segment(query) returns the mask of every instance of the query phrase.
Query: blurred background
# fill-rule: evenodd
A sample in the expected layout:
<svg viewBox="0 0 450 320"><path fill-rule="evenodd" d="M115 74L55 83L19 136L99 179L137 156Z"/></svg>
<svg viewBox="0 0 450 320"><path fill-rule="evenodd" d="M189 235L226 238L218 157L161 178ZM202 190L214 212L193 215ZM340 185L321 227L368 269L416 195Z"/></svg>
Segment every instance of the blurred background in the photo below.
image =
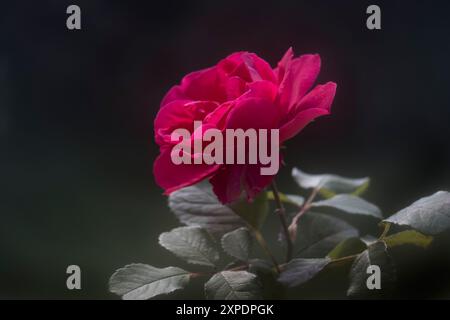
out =
<svg viewBox="0 0 450 320"><path fill-rule="evenodd" d="M297 166L309 173L333 173L353 177L371 176L372 180L366 199L377 204L388 216L419 198L450 187L450 41L449 1L376 1L382 11L382 30L370 31L366 27L368 1L194 1L157 3L153 1L25 1L20 0L1 3L0 32L0 215L0 298L31 298L86 299L117 298L106 290L109 276L119 267L132 262L142 262L160 267L178 263L177 259L157 245L157 235L178 225L152 175L152 164L158 153L153 137L152 123L164 93L188 72L210 66L235 50L253 51L274 65L291 45L297 53L319 53L322 58L322 70L318 82L336 81L338 89L331 116L317 120L287 144L286 166L279 176L280 189L291 193L300 191L290 179L290 168ZM441 297L444 289L438 284L449 283L450 263L438 259L430 266L419 267L406 286L409 296ZM74 3L81 7L82 30L72 32L66 28L66 7ZM66 290L66 267L72 264L80 265L82 272L82 290Z"/></svg>

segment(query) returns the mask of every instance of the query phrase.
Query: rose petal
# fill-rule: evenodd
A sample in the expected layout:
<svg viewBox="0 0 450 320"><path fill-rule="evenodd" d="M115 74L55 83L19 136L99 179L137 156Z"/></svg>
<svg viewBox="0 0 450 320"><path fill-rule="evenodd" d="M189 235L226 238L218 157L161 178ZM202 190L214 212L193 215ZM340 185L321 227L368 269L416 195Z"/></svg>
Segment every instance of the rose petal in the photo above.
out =
<svg viewBox="0 0 450 320"><path fill-rule="evenodd" d="M193 122L196 120L203 120L206 116L212 112L218 107L217 103L210 101L194 101L192 102L184 100L176 100L167 104L160 109L154 121L155 141L161 146L167 143L170 143L170 136L175 129L182 128L188 129L191 133L193 130Z"/></svg>
<svg viewBox="0 0 450 320"><path fill-rule="evenodd" d="M336 91L337 85L333 82L328 82L323 85L318 85L310 92L305 96L302 99L294 108L295 112L297 113L304 110L311 108L321 108L330 111L331 107Z"/></svg>
<svg viewBox="0 0 450 320"><path fill-rule="evenodd" d="M276 85L270 81L262 80L263 81L254 82L247 85L248 89L248 90L241 98L241 99L254 97L255 98L260 98L267 99L271 101L273 101L276 99L278 91Z"/></svg>
<svg viewBox="0 0 450 320"><path fill-rule="evenodd" d="M180 85L176 85L171 88L166 94L162 100L160 107L161 108L168 104L169 103L178 100L183 100L187 101L190 100L183 91L182 87Z"/></svg>
<svg viewBox="0 0 450 320"><path fill-rule="evenodd" d="M222 104L212 112L205 117L204 122L222 130L225 126L226 124L226 120L229 113L234 106L235 105L235 101L230 101Z"/></svg>
<svg viewBox="0 0 450 320"><path fill-rule="evenodd" d="M263 128L266 129L276 128L280 117L280 111L271 100L262 98L251 97L249 98L244 98L236 101L236 105L231 111L228 116L226 128L236 129L240 128L245 130L250 128L257 129Z"/></svg>
<svg viewBox="0 0 450 320"><path fill-rule="evenodd" d="M246 165L245 169L244 180L244 187L246 191L248 201L249 200L254 199L257 195L265 189L272 181L275 175L261 175L261 169L263 166L259 164L254 165ZM281 160L280 162L281 166Z"/></svg>
<svg viewBox="0 0 450 320"><path fill-rule="evenodd" d="M287 112L289 112L293 106L297 104L314 83L319 73L321 63L319 54L312 55L308 54L309 55L303 55L298 58L293 59L286 67L285 73L279 89L280 99L280 107Z"/></svg>
<svg viewBox="0 0 450 320"><path fill-rule="evenodd" d="M276 77L272 69L268 63L253 53L245 52L238 52L231 55L219 62L218 67L222 70L229 76L237 76L241 78L247 82L251 82L255 81L266 80L276 83Z"/></svg>
<svg viewBox="0 0 450 320"><path fill-rule="evenodd" d="M282 58L278 63L277 66L274 71L277 77L278 83L281 83L284 77L285 73L287 69L290 65L294 54L291 46L286 52Z"/></svg>
<svg viewBox="0 0 450 320"><path fill-rule="evenodd" d="M213 191L216 195L220 202L224 204L230 203L240 198L242 191L241 184L242 174L244 169L243 165L225 165L209 180L213 187Z"/></svg>
<svg viewBox="0 0 450 320"><path fill-rule="evenodd" d="M226 85L227 99L229 100L233 100L241 96L246 90L246 82L241 78L237 76L233 76L228 79Z"/></svg>
<svg viewBox="0 0 450 320"><path fill-rule="evenodd" d="M268 184L272 180L267 176L261 176L259 169L260 166L256 164L252 165L227 164L210 179L213 189L219 200L223 203L229 203L238 199L241 195L243 191L247 191L247 197L252 198ZM229 113L226 126L227 129L269 129L276 128L280 118L279 110L270 100L258 98L246 98L236 102L236 106Z"/></svg>
<svg viewBox="0 0 450 320"><path fill-rule="evenodd" d="M320 116L329 114L332 102L333 101L336 89L336 83L330 82L324 85L317 85L311 92L307 94L295 108L292 114L280 128L280 141L284 141L296 135L311 121Z"/></svg>
<svg viewBox="0 0 450 320"><path fill-rule="evenodd" d="M210 101L215 101L220 103L226 101L226 89L224 85L224 74L216 67L209 68L190 73L183 78L180 85L171 88L164 98L161 104L161 107L173 101L181 99Z"/></svg>
<svg viewBox="0 0 450 320"><path fill-rule="evenodd" d="M210 176L219 169L220 165L192 164L184 164L176 165L172 162L171 155L172 148L164 149L154 162L153 171L157 184L165 190L165 195L184 187L192 185Z"/></svg>

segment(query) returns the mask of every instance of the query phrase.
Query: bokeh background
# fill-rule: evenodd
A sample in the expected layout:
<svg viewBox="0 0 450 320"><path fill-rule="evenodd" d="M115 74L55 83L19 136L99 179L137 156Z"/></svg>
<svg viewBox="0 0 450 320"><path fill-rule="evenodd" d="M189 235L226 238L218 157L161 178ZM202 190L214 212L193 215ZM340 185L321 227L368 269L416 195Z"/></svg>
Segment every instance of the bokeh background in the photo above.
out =
<svg viewBox="0 0 450 320"><path fill-rule="evenodd" d="M370 176L373 182L365 198L380 206L385 215L390 215L418 198L450 187L450 25L448 1L375 1L382 9L382 30L370 31L365 26L368 1L245 1L241 0L176 2L172 1L19 1L1 2L0 19L0 215L0 298L31 298L86 299L115 298L107 289L108 277L118 268L133 261L162 266L178 263L177 259L157 245L157 235L178 225L167 207L167 200L152 178L152 163L158 152L152 137L152 123L164 93L186 73L212 65L225 56L237 50L254 51L274 66L290 45L298 53L320 53L323 65L319 82L336 81L338 89L331 116L316 121L288 144L286 167L281 171L279 184L284 191L300 192L288 176L292 167L297 166L310 173L330 172L353 177ZM450 263L440 255L430 266L418 267L406 286L408 295L441 298L445 282L449 283ZM66 30L66 7L71 4L80 5L82 12L82 31ZM66 290L66 266L76 264L82 268L82 291Z"/></svg>

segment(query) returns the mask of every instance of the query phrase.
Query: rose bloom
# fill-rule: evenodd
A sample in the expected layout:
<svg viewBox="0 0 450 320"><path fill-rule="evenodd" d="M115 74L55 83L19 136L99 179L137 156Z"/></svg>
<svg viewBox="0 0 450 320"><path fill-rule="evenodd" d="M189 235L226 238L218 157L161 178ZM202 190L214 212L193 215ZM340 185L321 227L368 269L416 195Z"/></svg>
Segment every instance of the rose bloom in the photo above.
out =
<svg viewBox="0 0 450 320"><path fill-rule="evenodd" d="M181 84L172 87L164 97L154 123L155 140L160 147L160 154L154 163L153 171L156 181L168 194L181 188L192 185L206 179L212 184L214 192L222 203L230 203L245 195L249 201L270 184L274 176L260 174L261 164L173 164L171 157L171 150L179 141L171 141L171 134L175 129L184 128L193 131L193 121L202 121L203 129L214 128L224 131L226 129L279 129L280 144L296 135L310 122L317 117L329 114L336 89L336 84L332 82L316 86L310 91L319 73L321 64L320 55L307 54L294 58L293 51L290 47L274 69L264 60L253 53L243 52L236 52L222 60L215 66L188 74L182 79Z"/></svg>

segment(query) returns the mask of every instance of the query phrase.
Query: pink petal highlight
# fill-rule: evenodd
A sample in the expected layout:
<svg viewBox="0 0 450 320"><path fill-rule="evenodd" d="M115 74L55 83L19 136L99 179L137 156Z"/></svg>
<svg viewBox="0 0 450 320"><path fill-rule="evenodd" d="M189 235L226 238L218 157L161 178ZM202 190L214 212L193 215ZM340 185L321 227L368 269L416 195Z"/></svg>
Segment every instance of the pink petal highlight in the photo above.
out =
<svg viewBox="0 0 450 320"><path fill-rule="evenodd" d="M307 54L294 59L286 66L284 77L280 85L279 91L280 95L280 105L283 110L287 110L288 113L294 105L296 105L305 94L312 86L316 80L320 70L321 63L320 56L316 54L315 55Z"/></svg>
<svg viewBox="0 0 450 320"><path fill-rule="evenodd" d="M172 162L171 155L171 149L164 149L154 162L153 171L157 184L165 190L165 194L169 194L181 188L195 184L212 175L219 169L220 165L192 164L184 164L176 165Z"/></svg>
<svg viewBox="0 0 450 320"><path fill-rule="evenodd" d="M336 83L330 82L324 85L318 85L309 93L305 96L295 108L291 117L288 117L287 121L280 127L280 141L284 141L291 138L297 134L311 121L320 116L329 114L331 106L336 90Z"/></svg>

